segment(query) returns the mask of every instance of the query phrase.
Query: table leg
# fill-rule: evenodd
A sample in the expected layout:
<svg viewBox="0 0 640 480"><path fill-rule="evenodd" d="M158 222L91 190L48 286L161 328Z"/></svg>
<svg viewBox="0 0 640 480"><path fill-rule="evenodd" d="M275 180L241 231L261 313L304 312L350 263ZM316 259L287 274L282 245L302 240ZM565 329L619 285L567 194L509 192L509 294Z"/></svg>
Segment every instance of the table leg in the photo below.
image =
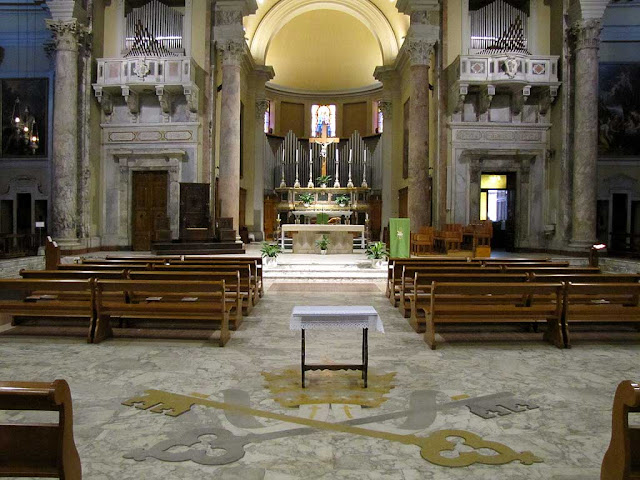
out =
<svg viewBox="0 0 640 480"><path fill-rule="evenodd" d="M302 388L305 388L305 331L303 328L301 331L301 378Z"/></svg>
<svg viewBox="0 0 640 480"><path fill-rule="evenodd" d="M364 384L364 388L367 388L368 372L368 328L363 328L363 342L364 346L363 347L364 351L363 362L363 372Z"/></svg>

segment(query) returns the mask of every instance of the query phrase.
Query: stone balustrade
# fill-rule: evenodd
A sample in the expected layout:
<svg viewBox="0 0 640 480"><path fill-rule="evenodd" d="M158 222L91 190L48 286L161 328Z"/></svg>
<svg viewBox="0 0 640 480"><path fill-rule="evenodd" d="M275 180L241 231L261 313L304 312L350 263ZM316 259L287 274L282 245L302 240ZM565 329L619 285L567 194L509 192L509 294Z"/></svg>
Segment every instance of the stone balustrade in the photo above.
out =
<svg viewBox="0 0 640 480"><path fill-rule="evenodd" d="M454 62L448 67L450 83L482 84L487 83L504 84L519 83L535 85L543 85L558 84L558 64L559 56L528 55L513 53L499 53L487 55L470 55L458 56Z"/></svg>

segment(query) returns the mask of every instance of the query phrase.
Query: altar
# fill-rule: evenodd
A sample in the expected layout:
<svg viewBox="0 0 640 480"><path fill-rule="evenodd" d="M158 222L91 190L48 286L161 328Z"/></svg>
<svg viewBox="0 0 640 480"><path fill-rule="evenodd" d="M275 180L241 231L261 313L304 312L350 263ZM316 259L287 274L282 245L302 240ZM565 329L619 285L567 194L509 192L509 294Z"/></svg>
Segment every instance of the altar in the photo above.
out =
<svg viewBox="0 0 640 480"><path fill-rule="evenodd" d="M306 254L319 252L319 248L315 245L315 241L324 235L328 236L329 240L328 253L337 253L344 254L353 253L353 233L357 233L361 237L362 249L365 249L364 225L344 225L340 224L336 225L300 224L285 224L281 226L281 248L284 249L285 239L285 232L291 232L293 239L293 253L297 253Z"/></svg>

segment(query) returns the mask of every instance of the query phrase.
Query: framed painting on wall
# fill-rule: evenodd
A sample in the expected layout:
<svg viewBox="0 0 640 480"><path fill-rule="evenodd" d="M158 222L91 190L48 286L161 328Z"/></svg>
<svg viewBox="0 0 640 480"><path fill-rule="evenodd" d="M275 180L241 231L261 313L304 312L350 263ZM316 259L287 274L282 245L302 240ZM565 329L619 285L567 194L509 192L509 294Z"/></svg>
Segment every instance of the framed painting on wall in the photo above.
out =
<svg viewBox="0 0 640 480"><path fill-rule="evenodd" d="M47 156L48 79L44 78L30 78L28 79L0 79L0 127L2 134L0 140L0 156L5 157Z"/></svg>
<svg viewBox="0 0 640 480"><path fill-rule="evenodd" d="M640 86L637 81L640 76L640 63L600 63L599 71L599 156L640 156Z"/></svg>

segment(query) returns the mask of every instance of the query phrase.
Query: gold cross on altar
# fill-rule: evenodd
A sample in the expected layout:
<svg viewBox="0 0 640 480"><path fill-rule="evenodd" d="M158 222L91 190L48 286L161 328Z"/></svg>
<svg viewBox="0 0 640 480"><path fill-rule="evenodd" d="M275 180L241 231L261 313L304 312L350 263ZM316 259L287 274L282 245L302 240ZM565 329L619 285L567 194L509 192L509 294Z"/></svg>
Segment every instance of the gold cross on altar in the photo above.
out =
<svg viewBox="0 0 640 480"><path fill-rule="evenodd" d="M340 138L336 137L327 137L327 124L323 122L322 125L322 132L320 137L311 137L309 140L310 143L315 143L320 144L322 148L321 151L322 164L321 165L321 175L327 175L327 167L326 163L327 157L327 146L333 143L339 143Z"/></svg>

